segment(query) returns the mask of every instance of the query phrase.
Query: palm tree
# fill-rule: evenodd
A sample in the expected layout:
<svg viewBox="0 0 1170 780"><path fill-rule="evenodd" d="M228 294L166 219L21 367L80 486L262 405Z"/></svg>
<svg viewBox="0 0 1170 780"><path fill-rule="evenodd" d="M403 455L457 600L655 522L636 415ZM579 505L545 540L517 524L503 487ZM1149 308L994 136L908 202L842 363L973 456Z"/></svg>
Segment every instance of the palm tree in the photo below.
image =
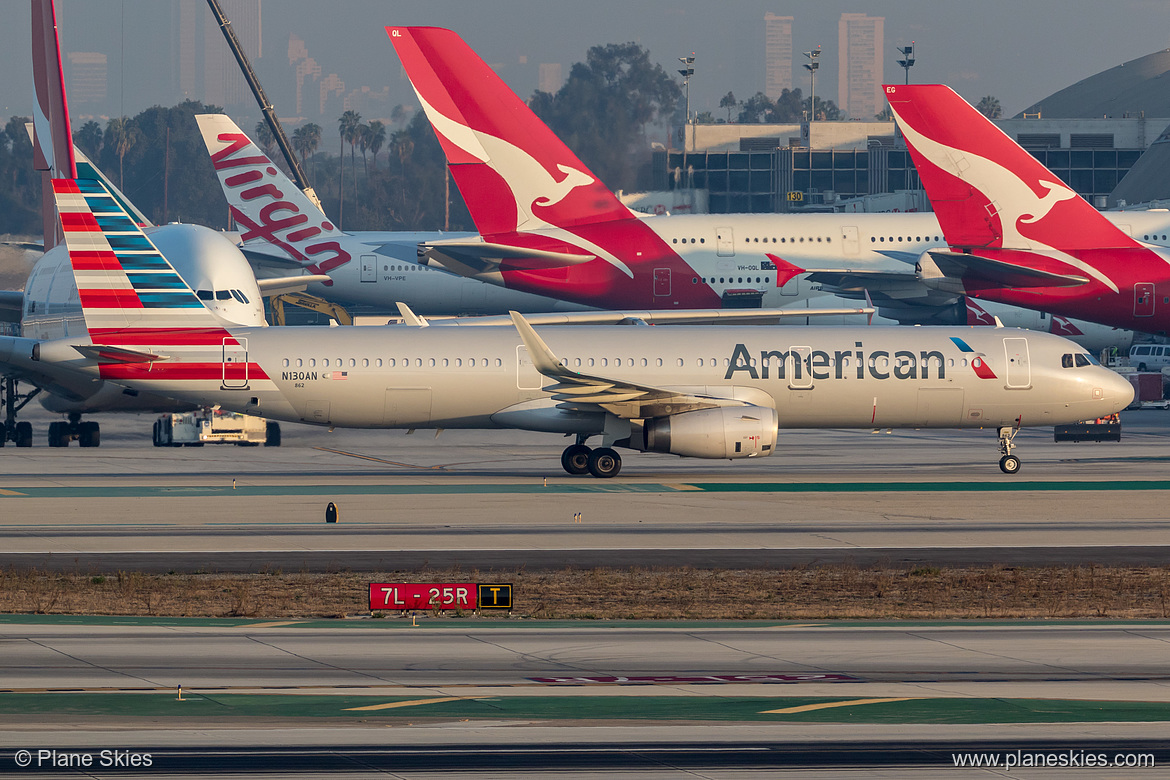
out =
<svg viewBox="0 0 1170 780"><path fill-rule="evenodd" d="M413 151L414 147L414 143L408 131L405 130L395 131L391 138L391 144L400 162L402 174L402 186L403 212L405 214L406 206L406 163Z"/></svg>
<svg viewBox="0 0 1170 780"><path fill-rule="evenodd" d="M980 99L974 108L989 119L996 119L1002 117L1003 112L998 99L993 96L988 95Z"/></svg>
<svg viewBox="0 0 1170 780"><path fill-rule="evenodd" d="M292 137L292 145L295 151L300 154L302 166L305 164L307 155L310 150L310 144L307 132L307 126L303 125L295 130Z"/></svg>
<svg viewBox="0 0 1170 780"><path fill-rule="evenodd" d="M377 155L384 144L386 140L386 131L384 123L378 120L372 120L368 125L368 137L367 141L368 147L373 156L373 166L376 170L377 164Z"/></svg>
<svg viewBox="0 0 1170 780"><path fill-rule="evenodd" d="M123 165L125 155L135 144L139 139L138 127L127 117L109 119L105 135L105 145L113 147L119 159L119 188L124 190L124 176Z"/></svg>
<svg viewBox="0 0 1170 780"><path fill-rule="evenodd" d="M363 155L363 162L364 172L367 179L369 170L368 163L367 152L369 145L369 128L368 124L360 124L357 129L357 144Z"/></svg>
<svg viewBox="0 0 1170 780"><path fill-rule="evenodd" d="M356 146L358 141L359 129L361 126L361 117L358 112L351 110L347 110L342 116L339 122L339 126L342 132L343 142L348 142L351 146L351 169L353 173L353 183L356 191Z"/></svg>
<svg viewBox="0 0 1170 780"><path fill-rule="evenodd" d="M265 121L261 120L257 124L255 128L256 137L267 154L271 156L272 148L276 140L274 135L271 129Z"/></svg>
<svg viewBox="0 0 1170 780"><path fill-rule="evenodd" d="M343 226L344 204L344 145L346 141L352 134L352 128L360 121L360 117L355 111L346 111L339 119L340 144L339 159L339 212L338 227Z"/></svg>

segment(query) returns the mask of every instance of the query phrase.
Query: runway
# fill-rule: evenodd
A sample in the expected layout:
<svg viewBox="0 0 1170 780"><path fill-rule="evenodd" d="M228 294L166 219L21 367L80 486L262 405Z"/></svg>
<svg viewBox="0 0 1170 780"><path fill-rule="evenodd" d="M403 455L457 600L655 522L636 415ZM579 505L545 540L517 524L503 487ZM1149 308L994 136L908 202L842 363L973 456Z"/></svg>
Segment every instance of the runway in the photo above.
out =
<svg viewBox="0 0 1170 780"><path fill-rule="evenodd" d="M1128 412L1121 444L1054 444L1048 431L1024 431L1017 440L1026 468L1013 478L998 472L992 431L902 431L891 434L850 431L782 431L779 453L761 460L716 463L629 452L623 474L613 481L570 477L559 470L560 437L501 431L422 433L327 430L287 425L283 448L154 449L143 436L149 417L107 416L100 450L6 449L0 451L0 564L73 571L224 571L382 569L459 566L478 568L632 566L760 567L817 563L1060 564L1170 564L1170 525L1164 509L1170 484L1170 412ZM339 523L326 525L323 515L330 501L339 509Z"/></svg>
<svg viewBox="0 0 1170 780"><path fill-rule="evenodd" d="M334 621L268 623L253 621L28 618L0 620L0 762L19 749L99 750L112 748L153 754L159 771L313 775L330 771L392 772L399 777L455 776L472 769L513 774L561 769L574 778L615 771L654 777L738 778L763 769L819 768L833 778L909 769L952 770L954 752L1070 751L1147 755L1160 767L1170 761L1164 727L1170 719L1170 623L1086 624L607 623L603 624L479 621Z"/></svg>

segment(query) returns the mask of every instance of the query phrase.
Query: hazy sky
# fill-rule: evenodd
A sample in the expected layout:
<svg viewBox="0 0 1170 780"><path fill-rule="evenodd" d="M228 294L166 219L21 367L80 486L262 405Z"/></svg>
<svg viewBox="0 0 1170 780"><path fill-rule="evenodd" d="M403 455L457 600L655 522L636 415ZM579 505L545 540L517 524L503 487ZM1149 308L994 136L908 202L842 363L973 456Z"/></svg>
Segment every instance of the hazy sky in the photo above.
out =
<svg viewBox="0 0 1170 780"><path fill-rule="evenodd" d="M915 40L917 63L910 76L916 82L946 82L970 100L994 94L1009 116L1058 89L1109 67L1170 46L1170 3L1165 0L981 0L872 0L868 2L763 2L759 0L585 0L570 3L551 0L262 0L263 57L250 52L266 90L282 117L294 114L294 77L287 55L290 32L301 37L325 74L337 73L351 90L356 87L390 88L390 103L416 104L383 28L387 24L445 26L458 31L487 62L504 64L500 74L526 99L535 85L536 63L562 62L564 73L594 45L635 41L648 49L652 58L673 72L681 55L697 52L696 73L691 84L693 109L720 114L717 101L730 89L742 100L764 87L764 13L794 16L794 48L798 52L820 45L824 48L816 93L835 100L837 88L837 25L841 12L861 12L885 18L886 80L902 82L894 46ZM97 51L108 55L109 80L107 105L92 113L133 115L149 105L178 103L177 3L196 3L200 14L210 14L202 0L57 0L63 52ZM4 18L0 28L0 116L28 115L32 107L28 0L0 0ZM797 62L797 85L808 91L808 78ZM242 120L259 116L254 107L237 117Z"/></svg>

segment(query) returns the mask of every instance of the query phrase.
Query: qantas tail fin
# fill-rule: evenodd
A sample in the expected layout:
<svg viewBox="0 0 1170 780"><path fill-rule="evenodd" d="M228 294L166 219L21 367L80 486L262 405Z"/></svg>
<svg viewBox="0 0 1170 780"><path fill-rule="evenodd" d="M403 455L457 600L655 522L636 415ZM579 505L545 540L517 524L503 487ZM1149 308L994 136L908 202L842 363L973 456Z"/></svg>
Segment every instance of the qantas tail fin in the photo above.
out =
<svg viewBox="0 0 1170 780"><path fill-rule="evenodd" d="M886 94L948 243L953 247L977 247L1066 252L1091 248L1130 248L1139 246L1032 156L950 88L940 85L887 85Z"/></svg>
<svg viewBox="0 0 1170 780"><path fill-rule="evenodd" d="M221 328L221 323L202 303L165 258L97 179L53 179L51 191L57 206L87 328L96 344L114 333L153 331L161 329Z"/></svg>
<svg viewBox="0 0 1170 780"><path fill-rule="evenodd" d="M447 29L416 27L386 27L388 33L446 155L449 167L481 235L541 229L552 226L565 228L604 221L631 218L631 213L459 36Z"/></svg>
<svg viewBox="0 0 1170 780"><path fill-rule="evenodd" d="M53 179L75 178L77 174L73 151L72 135L64 85L54 6L52 0L31 0L32 22L32 49L34 84L34 167L42 172L43 196L42 209L45 251L59 244L62 238L50 183Z"/></svg>

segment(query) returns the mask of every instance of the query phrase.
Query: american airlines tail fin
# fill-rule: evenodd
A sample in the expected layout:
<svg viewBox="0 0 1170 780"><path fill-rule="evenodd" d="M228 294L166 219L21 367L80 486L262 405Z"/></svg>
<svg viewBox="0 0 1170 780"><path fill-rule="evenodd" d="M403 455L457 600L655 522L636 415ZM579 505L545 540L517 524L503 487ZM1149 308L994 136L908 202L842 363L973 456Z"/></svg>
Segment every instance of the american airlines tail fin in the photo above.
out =
<svg viewBox="0 0 1170 780"><path fill-rule="evenodd" d="M351 259L339 242L348 235L335 227L324 214L230 118L221 114L206 114L195 116L234 219L241 228L241 240L245 243L259 241L267 242L287 253L292 259L316 273L325 273Z"/></svg>
<svg viewBox="0 0 1170 780"><path fill-rule="evenodd" d="M77 174L73 151L72 135L64 86L54 4L51 0L31 0L32 22L31 28L34 83L34 168L42 172L43 196L42 209L45 251L59 244L62 238L50 182L55 178L75 178Z"/></svg>
<svg viewBox="0 0 1170 780"><path fill-rule="evenodd" d="M885 92L948 243L953 247L1069 252L1081 249L1132 248L1141 246L1115 226L1054 174L951 89L942 85L886 85Z"/></svg>
<svg viewBox="0 0 1170 780"><path fill-rule="evenodd" d="M386 27L388 33L446 155L449 166L479 232L484 235L558 227L562 228L632 217L631 213L460 37L450 30L424 27Z"/></svg>
<svg viewBox="0 0 1170 780"><path fill-rule="evenodd" d="M214 328L217 333L222 331L221 323L202 303L165 258L99 181L92 179L53 179L51 191L57 206L87 328L95 343L109 343L108 338L117 334L156 332L160 330ZM127 341L123 338L112 343L128 344L152 342Z"/></svg>

